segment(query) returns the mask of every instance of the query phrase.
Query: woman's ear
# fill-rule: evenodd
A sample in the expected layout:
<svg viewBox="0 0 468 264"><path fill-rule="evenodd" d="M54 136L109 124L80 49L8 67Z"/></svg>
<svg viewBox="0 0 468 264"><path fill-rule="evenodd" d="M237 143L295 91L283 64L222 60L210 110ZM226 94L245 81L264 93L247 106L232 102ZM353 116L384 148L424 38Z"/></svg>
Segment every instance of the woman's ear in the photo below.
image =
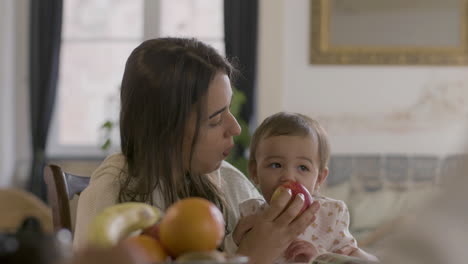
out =
<svg viewBox="0 0 468 264"><path fill-rule="evenodd" d="M248 168L249 176L255 184L258 184L257 170L256 161L249 161L248 166Z"/></svg>
<svg viewBox="0 0 468 264"><path fill-rule="evenodd" d="M328 167L326 167L322 169L319 174L317 180L315 187L317 189L323 184L328 176L329 172L329 171Z"/></svg>

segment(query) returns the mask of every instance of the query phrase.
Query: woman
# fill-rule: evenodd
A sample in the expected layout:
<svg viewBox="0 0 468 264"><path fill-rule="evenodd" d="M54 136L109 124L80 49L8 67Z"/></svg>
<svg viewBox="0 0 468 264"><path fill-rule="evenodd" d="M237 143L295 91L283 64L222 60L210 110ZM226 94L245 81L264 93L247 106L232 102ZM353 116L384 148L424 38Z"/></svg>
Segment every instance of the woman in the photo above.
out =
<svg viewBox="0 0 468 264"><path fill-rule="evenodd" d="M74 245L79 248L85 244L88 225L91 219L104 208L120 202L135 201L150 203L164 210L177 200L192 196L203 197L215 203L225 215L227 233L232 232L239 218L237 205L245 199L262 197L252 184L236 169L224 161L233 146L233 136L239 135L240 127L229 109L232 96L230 81L233 71L232 66L212 48L194 39L170 38L161 38L145 41L133 51L127 61L121 87L120 133L122 153L109 156L93 174L88 188L81 194L78 206ZM237 226L244 235L240 241L238 252L249 256L254 263L267 263L283 250L293 238L303 231L313 221L315 212L318 208L316 204L294 222L293 220L301 208L303 202L299 197L283 212L290 197L290 193L284 193L261 218L258 225L243 231L243 226Z"/></svg>

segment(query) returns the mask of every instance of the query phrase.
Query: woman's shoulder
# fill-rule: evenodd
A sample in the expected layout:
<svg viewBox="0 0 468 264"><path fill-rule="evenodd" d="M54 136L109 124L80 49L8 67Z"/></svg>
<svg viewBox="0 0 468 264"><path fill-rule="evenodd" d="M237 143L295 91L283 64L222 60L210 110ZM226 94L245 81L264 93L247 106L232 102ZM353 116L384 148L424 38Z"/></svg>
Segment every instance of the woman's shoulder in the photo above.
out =
<svg viewBox="0 0 468 264"><path fill-rule="evenodd" d="M226 180L231 179L237 180L241 179L242 180L246 179L248 180L246 176L238 169L228 162L227 161L223 161L219 169L221 177Z"/></svg>
<svg viewBox="0 0 468 264"><path fill-rule="evenodd" d="M221 180L226 184L229 186L238 186L236 187L243 186L252 186L253 188L253 185L246 175L243 173L238 169L229 163L225 161L223 161L219 170Z"/></svg>
<svg viewBox="0 0 468 264"><path fill-rule="evenodd" d="M125 157L120 153L114 153L116 154L109 155L98 167L91 175L91 182L109 180L117 178L122 172L126 170L126 164Z"/></svg>
<svg viewBox="0 0 468 264"><path fill-rule="evenodd" d="M238 196L240 202L249 198L256 198L261 197L254 185L251 182L243 173L232 165L225 161L223 161L219 170L220 177L221 181L221 185L223 190L229 192L227 193L233 192L234 196Z"/></svg>
<svg viewBox="0 0 468 264"><path fill-rule="evenodd" d="M78 248L85 245L87 231L90 221L100 212L105 208L118 202L119 183L118 178L119 175L125 167L125 157L121 154L114 154L107 157L96 170L92 173L90 183L79 196L77 211L75 231L74 246Z"/></svg>
<svg viewBox="0 0 468 264"><path fill-rule="evenodd" d="M90 180L89 185L85 189L80 196L80 198L84 197L88 197L93 200L95 200L99 197L107 197L110 199L115 200L119 189L119 175L123 172L125 172L125 159L123 155L119 153L108 156L92 174Z"/></svg>

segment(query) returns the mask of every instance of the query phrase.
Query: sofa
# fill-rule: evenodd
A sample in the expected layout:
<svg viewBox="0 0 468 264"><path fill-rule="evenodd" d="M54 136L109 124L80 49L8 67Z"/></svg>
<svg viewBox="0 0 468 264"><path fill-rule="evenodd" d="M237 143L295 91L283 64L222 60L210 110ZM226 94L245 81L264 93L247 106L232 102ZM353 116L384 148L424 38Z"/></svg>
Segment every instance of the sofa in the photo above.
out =
<svg viewBox="0 0 468 264"><path fill-rule="evenodd" d="M321 193L332 198L345 201L350 212L350 231L357 239L361 247L370 248L392 230L393 225L398 224L398 218L407 214L413 209L437 194L442 183L454 176L456 172L461 167L466 156L465 154L455 154L442 157L427 155L403 155L387 154L365 155L351 154L353 155L340 154L331 156L329 166L330 172L325 185L321 188Z"/></svg>

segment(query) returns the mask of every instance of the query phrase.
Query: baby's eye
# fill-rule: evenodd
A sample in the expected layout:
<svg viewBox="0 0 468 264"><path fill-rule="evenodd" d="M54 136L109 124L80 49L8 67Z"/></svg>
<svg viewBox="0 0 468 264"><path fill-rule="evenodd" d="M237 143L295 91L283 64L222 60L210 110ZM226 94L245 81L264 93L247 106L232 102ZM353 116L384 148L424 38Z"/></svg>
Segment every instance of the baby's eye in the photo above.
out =
<svg viewBox="0 0 468 264"><path fill-rule="evenodd" d="M272 163L268 166L271 168L281 168L281 165L280 164L275 162L276 163Z"/></svg>
<svg viewBox="0 0 468 264"><path fill-rule="evenodd" d="M299 168L301 171L309 171L308 167L304 165L300 165Z"/></svg>

